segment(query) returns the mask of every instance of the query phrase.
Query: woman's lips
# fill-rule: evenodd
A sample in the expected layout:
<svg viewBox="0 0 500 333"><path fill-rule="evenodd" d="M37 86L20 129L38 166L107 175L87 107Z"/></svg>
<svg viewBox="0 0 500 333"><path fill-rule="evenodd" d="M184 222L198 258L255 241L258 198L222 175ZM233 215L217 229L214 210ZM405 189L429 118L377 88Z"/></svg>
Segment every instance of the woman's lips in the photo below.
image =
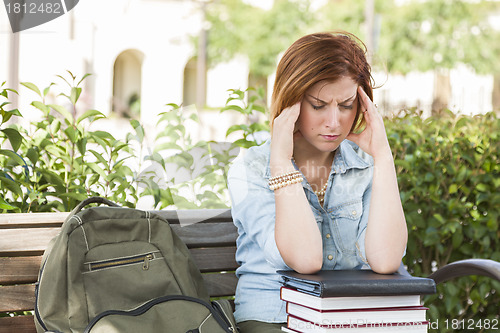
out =
<svg viewBox="0 0 500 333"><path fill-rule="evenodd" d="M333 141L337 140L340 136L341 135L321 135L321 137L328 141Z"/></svg>

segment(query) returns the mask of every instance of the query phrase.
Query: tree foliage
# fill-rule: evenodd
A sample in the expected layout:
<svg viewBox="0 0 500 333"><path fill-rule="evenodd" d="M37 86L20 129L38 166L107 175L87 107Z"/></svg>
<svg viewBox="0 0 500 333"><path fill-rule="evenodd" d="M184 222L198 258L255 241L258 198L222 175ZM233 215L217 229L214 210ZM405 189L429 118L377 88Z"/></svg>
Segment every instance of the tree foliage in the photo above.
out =
<svg viewBox="0 0 500 333"><path fill-rule="evenodd" d="M222 0L212 3L207 9L207 20L211 25L208 38L208 59L211 64L229 60L238 54L247 56L250 64L250 71L257 76L266 76L271 74L275 69L277 57L283 51L308 28L312 19L308 0L275 0L271 10L266 10L250 5L241 0Z"/></svg>
<svg viewBox="0 0 500 333"><path fill-rule="evenodd" d="M493 30L488 20L489 15L500 9L500 4L496 2L482 1L476 2L461 0L434 0L432 1L410 1L406 4L401 6L393 6L390 11L382 13L380 38L379 59L386 64L389 72L399 72L406 73L413 70L424 71L440 68L450 69L459 63L467 64L480 73L494 72L500 70L498 61L500 54L500 33Z"/></svg>
<svg viewBox="0 0 500 333"><path fill-rule="evenodd" d="M424 71L442 68L451 68L460 63L467 64L480 73L500 71L498 59L500 54L500 33L493 30L489 22L489 15L500 10L500 3L488 1L444 0L421 1L413 0L404 1L384 0L375 0L375 12L374 37L375 41L374 66L380 69L386 69L390 72L405 73L415 70ZM322 7L312 7L309 1L297 0L276 0L272 9L266 11L240 0L222 0L212 3L208 8L208 20L211 24L209 35L208 50L209 58L212 64L231 59L236 54L246 55L250 62L250 71L258 75L270 75L274 70L277 55L285 50L296 38L309 32L318 31L347 30L366 40L365 11L365 0L342 0L326 1Z"/></svg>

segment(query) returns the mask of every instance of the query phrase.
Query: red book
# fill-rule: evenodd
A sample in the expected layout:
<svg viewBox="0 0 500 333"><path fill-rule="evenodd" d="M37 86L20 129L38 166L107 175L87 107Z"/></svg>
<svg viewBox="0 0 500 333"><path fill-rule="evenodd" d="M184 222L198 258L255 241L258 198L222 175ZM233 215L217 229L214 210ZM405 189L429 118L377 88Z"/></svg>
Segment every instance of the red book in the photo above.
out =
<svg viewBox="0 0 500 333"><path fill-rule="evenodd" d="M346 310L318 310L292 303L287 303L287 312L288 314L301 319L322 325L335 326L349 325L353 324L358 325L365 325L381 323L394 323L417 322L422 322L426 321L426 312L427 308L422 306L407 307L389 308L352 309Z"/></svg>
<svg viewBox="0 0 500 333"><path fill-rule="evenodd" d="M361 324L363 323L355 324L356 323L341 325L327 325L329 324L322 325L305 320L292 316L288 316L288 320L287 327L282 327L282 331L288 332L315 333L370 333L375 332L380 333L384 332L427 333L428 323L427 321L419 322L390 323L369 323Z"/></svg>

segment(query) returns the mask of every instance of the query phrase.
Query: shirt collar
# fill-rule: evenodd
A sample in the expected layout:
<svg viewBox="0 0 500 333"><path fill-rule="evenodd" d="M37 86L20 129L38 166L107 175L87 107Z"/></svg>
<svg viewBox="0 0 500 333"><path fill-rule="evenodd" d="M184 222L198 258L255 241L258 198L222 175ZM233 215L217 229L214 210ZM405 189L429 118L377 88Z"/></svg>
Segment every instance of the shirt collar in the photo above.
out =
<svg viewBox="0 0 500 333"><path fill-rule="evenodd" d="M356 144L348 140L344 140L340 145L334 158L332 165L332 170L336 173L344 173L350 169L363 169L369 167L373 165L373 161L371 157L360 149Z"/></svg>

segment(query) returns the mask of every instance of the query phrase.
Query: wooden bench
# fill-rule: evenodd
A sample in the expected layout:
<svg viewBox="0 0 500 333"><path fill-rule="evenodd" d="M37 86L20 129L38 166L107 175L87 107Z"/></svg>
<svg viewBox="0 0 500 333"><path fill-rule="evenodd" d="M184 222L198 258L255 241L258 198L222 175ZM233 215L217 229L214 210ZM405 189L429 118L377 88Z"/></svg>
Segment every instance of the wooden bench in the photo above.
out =
<svg viewBox="0 0 500 333"><path fill-rule="evenodd" d="M35 297L34 290L38 275L42 255L50 240L58 234L61 225L69 213L33 213L19 214L0 214L0 313L30 311L34 309ZM212 297L234 296L237 280L234 271L237 267L235 257L237 230L232 221L230 210L218 209L204 210L154 211L169 221L173 229L188 246L198 267L203 274L209 292ZM36 333L33 315L0 317L0 333Z"/></svg>
<svg viewBox="0 0 500 333"><path fill-rule="evenodd" d="M52 238L58 234L61 225L69 213L34 213L30 214L0 214L0 313L27 311L33 311L35 299L34 291L43 252ZM234 296L237 280L234 271L238 266L234 258L236 247L237 230L233 224L230 210L211 209L203 210L155 211L168 220L175 231L188 246L198 267L202 272L211 297ZM500 262L483 259L470 259L451 263L441 268L430 276L438 283L457 277L471 275L481 275L500 280ZM0 333L36 333L33 315L10 317L0 317ZM399 272L408 274L402 265Z"/></svg>

